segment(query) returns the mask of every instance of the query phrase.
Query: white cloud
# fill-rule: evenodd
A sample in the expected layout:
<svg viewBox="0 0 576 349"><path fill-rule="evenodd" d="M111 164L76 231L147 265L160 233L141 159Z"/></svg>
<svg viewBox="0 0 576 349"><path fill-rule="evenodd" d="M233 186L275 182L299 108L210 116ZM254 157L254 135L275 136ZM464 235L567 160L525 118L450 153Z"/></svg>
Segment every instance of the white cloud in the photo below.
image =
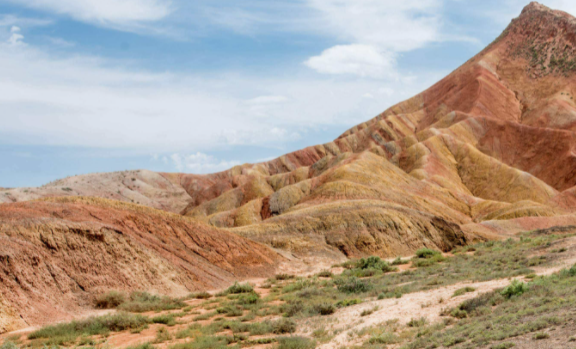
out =
<svg viewBox="0 0 576 349"><path fill-rule="evenodd" d="M260 96L246 101L247 104L252 105L260 105L273 104L282 103L288 101L288 98L284 96Z"/></svg>
<svg viewBox="0 0 576 349"><path fill-rule="evenodd" d="M320 12L323 23L323 29L330 34L337 36L342 40L354 43L369 44L396 51L408 51L421 47L429 42L439 40L440 36L442 0L356 0L352 1L334 0L307 0L309 6Z"/></svg>
<svg viewBox="0 0 576 349"><path fill-rule="evenodd" d="M317 10L320 16L320 29L346 43L331 47L317 56L312 57L305 62L307 66L321 73L330 74L350 74L363 77L382 78L396 77L396 58L398 53L412 50L422 47L431 42L442 40L441 30L442 22L440 12L442 5L442 0L357 0L353 1L331 0L307 0L308 5Z"/></svg>
<svg viewBox="0 0 576 349"><path fill-rule="evenodd" d="M200 152L187 155L183 155L176 153L171 155L170 157L177 171L190 171L194 173L212 173L225 170L241 164L237 161L230 161L220 160L210 155Z"/></svg>
<svg viewBox="0 0 576 349"><path fill-rule="evenodd" d="M309 67L321 73L330 74L351 74L366 77L376 78L391 77L395 75L394 69L395 67L395 55L390 52L379 51L377 48L367 45L353 44L355 45L338 45L323 51L321 55L310 58L304 63Z"/></svg>
<svg viewBox="0 0 576 349"><path fill-rule="evenodd" d="M58 0L9 0L18 4L33 8L70 16L75 19L83 21L92 22L122 24L131 22L148 21L155 21L165 17L171 12L170 2L166 0Z"/></svg>
<svg viewBox="0 0 576 349"><path fill-rule="evenodd" d="M8 43L13 46L24 45L23 41L24 37L21 33L21 29L20 28L16 26L12 26L10 30L11 35L10 36L8 40Z"/></svg>
<svg viewBox="0 0 576 349"><path fill-rule="evenodd" d="M74 56L65 59L54 57L32 46L0 44L0 119L0 143L9 144L74 146L129 149L146 155L152 152L162 154L205 152L233 145L250 145L262 147L281 147L302 138L307 130L325 126L346 128L376 115L392 104L417 93L437 80L444 72L424 77L415 83L406 84L402 79L389 84L369 79L363 80L332 81L304 76L275 77L268 79L262 77L223 73L206 78L185 74L156 74L128 68L129 62L109 61L98 57ZM383 87L393 88L396 93L392 97L384 95L373 99L366 99L357 91L370 92L376 96L376 91ZM311 145L320 140L310 139Z"/></svg>

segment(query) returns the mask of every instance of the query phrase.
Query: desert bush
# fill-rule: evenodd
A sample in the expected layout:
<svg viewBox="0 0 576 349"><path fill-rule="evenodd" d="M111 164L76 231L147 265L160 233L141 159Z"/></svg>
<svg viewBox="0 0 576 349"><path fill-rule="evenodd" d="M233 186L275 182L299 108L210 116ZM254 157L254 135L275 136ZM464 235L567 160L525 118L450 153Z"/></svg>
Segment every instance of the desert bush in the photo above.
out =
<svg viewBox="0 0 576 349"><path fill-rule="evenodd" d="M516 346L514 345L516 344L509 342L505 342L503 343L502 343L492 346L491 349L509 349Z"/></svg>
<svg viewBox="0 0 576 349"><path fill-rule="evenodd" d="M356 269L367 270L365 269L379 270L385 272L393 271L396 268L391 267L389 263L376 256L371 256L369 257L360 259L356 264ZM371 276L370 274L365 276Z"/></svg>
<svg viewBox="0 0 576 349"><path fill-rule="evenodd" d="M297 295L300 298L310 298L314 296L317 296L322 294L322 291L315 287L308 287L298 292Z"/></svg>
<svg viewBox="0 0 576 349"><path fill-rule="evenodd" d="M363 280L360 280L355 277L353 277L346 279L340 279L336 281L337 288L340 292L347 293L362 293L367 292L372 289L372 285L367 282Z"/></svg>
<svg viewBox="0 0 576 349"><path fill-rule="evenodd" d="M264 321L266 322L258 322L249 324L249 327L248 332L252 335L263 335L271 333L273 333L275 328L274 327L272 323L270 322Z"/></svg>
<svg viewBox="0 0 576 349"><path fill-rule="evenodd" d="M333 276L333 273L329 270L324 270L320 272L317 275L320 277L324 277L328 278Z"/></svg>
<svg viewBox="0 0 576 349"><path fill-rule="evenodd" d="M416 251L416 257L419 258L426 259L431 258L438 255L440 255L442 254L438 251L427 248L422 248Z"/></svg>
<svg viewBox="0 0 576 349"><path fill-rule="evenodd" d="M282 305L281 310L287 317L291 317L296 315L304 310L304 305L302 301L298 300L292 300L287 302L287 303Z"/></svg>
<svg viewBox="0 0 576 349"><path fill-rule="evenodd" d="M164 327L160 327L157 331L156 336L154 340L155 343L160 343L168 341L172 339L172 337L168 330Z"/></svg>
<svg viewBox="0 0 576 349"><path fill-rule="evenodd" d="M532 338L535 340L538 340L547 339L551 336L547 333L541 332L537 333L535 333Z"/></svg>
<svg viewBox="0 0 576 349"><path fill-rule="evenodd" d="M395 298L401 298L403 293L397 290L395 291L383 292L378 295L378 300L388 299Z"/></svg>
<svg viewBox="0 0 576 349"><path fill-rule="evenodd" d="M10 341L5 341L0 347L0 349L19 349L17 345L14 343Z"/></svg>
<svg viewBox="0 0 576 349"><path fill-rule="evenodd" d="M170 314L162 314L164 315L159 315L152 318L151 321L154 323L158 324L162 324L170 326L172 326L176 325L176 321L175 320L174 315Z"/></svg>
<svg viewBox="0 0 576 349"><path fill-rule="evenodd" d="M571 276L573 277L576 276L576 265L572 266L569 270L570 277Z"/></svg>
<svg viewBox="0 0 576 349"><path fill-rule="evenodd" d="M373 345L376 344L385 344L383 345L389 344L393 344L398 343L399 339L395 334L387 332L384 333L379 335L373 336L368 340L368 343Z"/></svg>
<svg viewBox="0 0 576 349"><path fill-rule="evenodd" d="M260 299L260 296L256 293L251 293L247 294L242 294L237 300L237 304L244 305L250 305L258 303Z"/></svg>
<svg viewBox="0 0 576 349"><path fill-rule="evenodd" d="M119 305L118 308L120 310L137 313L140 313L152 311L159 311L179 309L184 308L187 304L182 300L164 296L154 295L147 292L133 292L130 296L129 300Z"/></svg>
<svg viewBox="0 0 576 349"><path fill-rule="evenodd" d="M417 328L422 327L426 325L428 321L427 320L425 317L422 317L418 319L412 319L406 324L410 327L414 327Z"/></svg>
<svg viewBox="0 0 576 349"><path fill-rule="evenodd" d="M527 284L517 280L513 280L510 285L505 288L501 293L505 298L510 298L514 296L518 296L528 291L528 289L529 289Z"/></svg>
<svg viewBox="0 0 576 349"><path fill-rule="evenodd" d="M357 298L353 298L355 299L348 299L342 300L336 303L336 307L340 308L345 307L346 307L362 303L362 300Z"/></svg>
<svg viewBox="0 0 576 349"><path fill-rule="evenodd" d="M281 281L281 280L285 280L294 279L295 277L294 275L286 274L277 274L276 276L275 274L275 279Z"/></svg>
<svg viewBox="0 0 576 349"><path fill-rule="evenodd" d="M398 257L390 264L394 266L398 265L402 265L410 263L409 262L408 260L404 260L400 257Z"/></svg>
<svg viewBox="0 0 576 349"><path fill-rule="evenodd" d="M324 316L327 315L333 314L336 310L335 306L333 304L329 303L318 303L320 304L315 304L312 308L314 312Z"/></svg>
<svg viewBox="0 0 576 349"><path fill-rule="evenodd" d="M273 333L278 334L288 334L296 332L297 326L296 322L290 319L289 319L284 318L272 323Z"/></svg>
<svg viewBox="0 0 576 349"><path fill-rule="evenodd" d="M380 309L377 306L372 308L363 310L360 315L362 317L367 316L372 314L376 311Z"/></svg>
<svg viewBox="0 0 576 349"><path fill-rule="evenodd" d="M452 297L456 297L466 294L464 293L468 293L476 291L476 289L468 286L468 287L461 288L455 291Z"/></svg>
<svg viewBox="0 0 576 349"><path fill-rule="evenodd" d="M203 291L204 292L200 292L193 294L192 294L190 298L201 299L208 299L212 297L212 294L211 294L207 292Z"/></svg>
<svg viewBox="0 0 576 349"><path fill-rule="evenodd" d="M122 292L114 291L110 291L102 295L97 296L95 300L95 307L102 309L112 309L117 307L126 301L126 294Z"/></svg>
<svg viewBox="0 0 576 349"><path fill-rule="evenodd" d="M234 317L243 315L243 309L237 306L228 305L226 306L215 309L218 314L224 314L228 317Z"/></svg>
<svg viewBox="0 0 576 349"><path fill-rule="evenodd" d="M233 294L250 293L254 292L253 286L248 283L240 284L237 281L236 283L228 288L225 292L227 294Z"/></svg>
<svg viewBox="0 0 576 349"><path fill-rule="evenodd" d="M107 315L99 317L91 317L87 319L49 326L44 327L28 335L28 338L32 340L34 339L53 338L57 337L68 338L73 340L82 335L101 335L110 332L117 332L130 329L135 329L144 326L150 322L149 318L143 316L121 312L116 314Z"/></svg>

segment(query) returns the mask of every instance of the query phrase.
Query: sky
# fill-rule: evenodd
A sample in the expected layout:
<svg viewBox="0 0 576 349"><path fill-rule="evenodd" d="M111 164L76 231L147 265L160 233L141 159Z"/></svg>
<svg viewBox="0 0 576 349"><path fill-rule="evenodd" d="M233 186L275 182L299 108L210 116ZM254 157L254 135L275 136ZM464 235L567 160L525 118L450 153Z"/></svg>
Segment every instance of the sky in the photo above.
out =
<svg viewBox="0 0 576 349"><path fill-rule="evenodd" d="M428 88L481 50L501 33L513 17L517 17L528 1L510 0L277 0L0 0L0 187L39 186L59 178L86 173L144 169L167 172L208 173L221 171L240 164L265 161L304 147L331 141L349 128ZM541 3L576 15L576 2L569 0L548 0Z"/></svg>

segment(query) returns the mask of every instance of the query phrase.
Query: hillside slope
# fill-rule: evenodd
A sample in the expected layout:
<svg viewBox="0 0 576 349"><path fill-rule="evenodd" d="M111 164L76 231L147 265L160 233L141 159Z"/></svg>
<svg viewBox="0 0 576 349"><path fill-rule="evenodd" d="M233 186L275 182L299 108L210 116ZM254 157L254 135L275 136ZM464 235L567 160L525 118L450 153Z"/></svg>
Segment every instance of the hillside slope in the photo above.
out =
<svg viewBox="0 0 576 349"><path fill-rule="evenodd" d="M211 227L181 216L141 206L94 198L61 198L39 201L0 205L0 332L30 325L35 325L67 318L83 309L92 308L93 297L111 290L144 290L155 293L182 296L194 291L222 287L242 278L272 275L281 257L266 247L228 232Z"/></svg>

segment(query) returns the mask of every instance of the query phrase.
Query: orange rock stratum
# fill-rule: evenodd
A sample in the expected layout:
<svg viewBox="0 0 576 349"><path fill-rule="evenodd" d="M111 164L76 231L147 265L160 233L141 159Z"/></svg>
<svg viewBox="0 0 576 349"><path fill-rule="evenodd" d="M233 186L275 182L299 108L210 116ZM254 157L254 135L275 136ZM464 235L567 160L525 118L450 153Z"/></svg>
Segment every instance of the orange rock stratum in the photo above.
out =
<svg viewBox="0 0 576 349"><path fill-rule="evenodd" d="M149 289L165 294L219 286L238 278L271 273L281 257L269 247L290 251L294 256L339 259L373 254L388 257L407 255L424 246L446 251L474 240L497 238L521 231L576 223L576 18L532 2L492 44L438 83L422 93L349 130L332 142L303 149L264 163L242 165L220 173L208 175L176 174L132 171L71 177L41 187L4 190L0 193L0 236L3 242L0 248L0 310L0 329L42 322L41 313L67 314L86 304L88 296L107 289Z"/></svg>

